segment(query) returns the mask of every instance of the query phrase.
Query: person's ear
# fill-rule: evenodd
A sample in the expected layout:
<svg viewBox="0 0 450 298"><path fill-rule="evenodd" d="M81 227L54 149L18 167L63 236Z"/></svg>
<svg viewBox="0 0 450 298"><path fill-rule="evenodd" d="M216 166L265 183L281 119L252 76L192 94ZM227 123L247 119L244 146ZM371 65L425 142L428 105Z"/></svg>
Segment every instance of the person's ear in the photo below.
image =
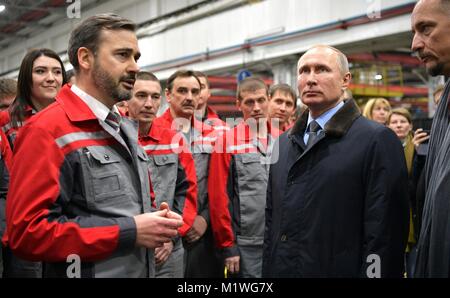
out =
<svg viewBox="0 0 450 298"><path fill-rule="evenodd" d="M348 72L344 75L343 79L343 82L342 87L346 87L344 88L342 89L344 90L348 88L351 81L351 79L352 77L350 72Z"/></svg>
<svg viewBox="0 0 450 298"><path fill-rule="evenodd" d="M240 102L237 98L236 100L236 107L237 107L239 111L241 111L241 107Z"/></svg>
<svg viewBox="0 0 450 298"><path fill-rule="evenodd" d="M169 103L171 102L171 93L167 87L165 90L166 101Z"/></svg>
<svg viewBox="0 0 450 298"><path fill-rule="evenodd" d="M94 55L90 50L85 47L80 47L77 52L78 62L79 64L81 69L89 70L93 68L94 63L94 59L95 59Z"/></svg>

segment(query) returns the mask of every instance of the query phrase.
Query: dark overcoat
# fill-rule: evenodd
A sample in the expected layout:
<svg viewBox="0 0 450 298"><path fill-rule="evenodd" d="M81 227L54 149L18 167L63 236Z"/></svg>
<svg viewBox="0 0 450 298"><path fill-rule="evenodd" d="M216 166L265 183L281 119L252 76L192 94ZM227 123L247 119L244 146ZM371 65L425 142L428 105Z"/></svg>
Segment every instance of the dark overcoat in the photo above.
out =
<svg viewBox="0 0 450 298"><path fill-rule="evenodd" d="M390 129L362 117L354 100L347 100L342 108L330 119L312 147L306 150L303 139L308 117L308 110L304 113L291 130L280 136L274 150L268 185L266 212L266 224L264 244L263 277L364 277L369 276L392 277L401 277L403 269L403 256L408 234L409 215L406 164L402 146L398 138Z"/></svg>

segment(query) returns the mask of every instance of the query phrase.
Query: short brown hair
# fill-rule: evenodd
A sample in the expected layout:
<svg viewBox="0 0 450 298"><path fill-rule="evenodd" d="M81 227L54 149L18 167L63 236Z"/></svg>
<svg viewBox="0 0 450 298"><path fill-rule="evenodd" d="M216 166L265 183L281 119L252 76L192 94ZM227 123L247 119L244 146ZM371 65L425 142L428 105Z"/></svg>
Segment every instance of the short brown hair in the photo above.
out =
<svg viewBox="0 0 450 298"><path fill-rule="evenodd" d="M0 99L6 98L9 97L14 97L16 96L17 88L17 81L13 79L7 78L0 78Z"/></svg>
<svg viewBox="0 0 450 298"><path fill-rule="evenodd" d="M271 86L269 90L269 95L271 99L275 94L277 92L291 96L294 102L294 108L296 108L297 104L297 96L295 92L292 87L287 84L282 83L280 84L276 84Z"/></svg>
<svg viewBox="0 0 450 298"><path fill-rule="evenodd" d="M205 77L206 83L209 89L210 84L209 86L209 81L207 75L205 73L198 71L194 71L195 76L197 76L199 78L203 77L204 79Z"/></svg>
<svg viewBox="0 0 450 298"><path fill-rule="evenodd" d="M151 72L143 71L139 71L136 76L136 80L141 80L152 81L160 83L159 79Z"/></svg>
<svg viewBox="0 0 450 298"><path fill-rule="evenodd" d="M201 87L201 83L198 77L196 76L194 71L190 70L178 70L169 77L167 81L167 89L171 92L173 87L173 83L176 78L182 77L186 78L187 77L193 77L198 81L199 85L199 87Z"/></svg>
<svg viewBox="0 0 450 298"><path fill-rule="evenodd" d="M254 77L247 77L238 84L237 92L236 96L238 100L242 100L241 94L244 92L255 92L253 91L264 89L268 97L269 95L268 87L262 79Z"/></svg>
<svg viewBox="0 0 450 298"><path fill-rule="evenodd" d="M68 49L69 62L73 65L75 71L79 71L78 50L80 47L84 47L92 51L96 55L100 41L100 35L102 30L121 30L136 31L136 24L129 20L121 17L115 14L99 14L90 17L81 22L71 33Z"/></svg>

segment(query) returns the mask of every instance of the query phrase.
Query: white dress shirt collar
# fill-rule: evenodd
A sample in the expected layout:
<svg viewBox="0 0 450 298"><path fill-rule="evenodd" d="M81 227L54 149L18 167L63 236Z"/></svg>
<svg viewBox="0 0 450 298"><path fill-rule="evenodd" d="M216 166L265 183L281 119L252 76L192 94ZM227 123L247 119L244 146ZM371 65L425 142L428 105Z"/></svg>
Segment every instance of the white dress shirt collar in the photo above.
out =
<svg viewBox="0 0 450 298"><path fill-rule="evenodd" d="M101 102L78 87L74 84L71 87L71 91L77 95L78 97L84 101L99 120L105 121L106 117L110 111L120 114L115 104L111 110L105 105Z"/></svg>

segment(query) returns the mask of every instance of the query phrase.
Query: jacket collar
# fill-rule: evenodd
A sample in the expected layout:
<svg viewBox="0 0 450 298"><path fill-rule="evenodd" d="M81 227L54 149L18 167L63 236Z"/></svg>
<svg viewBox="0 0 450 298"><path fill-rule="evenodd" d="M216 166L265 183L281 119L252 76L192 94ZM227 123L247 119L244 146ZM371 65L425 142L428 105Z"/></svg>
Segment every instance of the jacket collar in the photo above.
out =
<svg viewBox="0 0 450 298"><path fill-rule="evenodd" d="M25 110L26 117L28 117L28 118L32 116L38 112L30 105L26 105Z"/></svg>
<svg viewBox="0 0 450 298"><path fill-rule="evenodd" d="M344 106L339 110L336 113L326 124L324 130L326 135L330 136L341 137L346 134L346 133L351 126L354 120L355 120L361 115L360 111L358 107L353 99L345 100ZM309 112L308 108L301 116L294 125L289 133L290 136L295 135L303 135L306 129Z"/></svg>
<svg viewBox="0 0 450 298"><path fill-rule="evenodd" d="M90 120L96 120L97 118L95 115L83 100L80 99L76 94L71 91L70 86L67 84L62 87L62 88L56 97L56 102L58 102L67 115L69 119L73 122L85 121Z"/></svg>
<svg viewBox="0 0 450 298"><path fill-rule="evenodd" d="M206 116L204 120L213 118L215 119L219 119L219 116L218 115L211 107L207 106L206 112Z"/></svg>
<svg viewBox="0 0 450 298"><path fill-rule="evenodd" d="M253 139L250 132L250 126L244 121L243 121L235 128L240 129L244 129L246 133L238 133L236 138L240 141L249 141ZM274 138L278 137L281 133L281 131L280 131L271 125L270 121L267 121L268 135L269 135L273 138Z"/></svg>
<svg viewBox="0 0 450 298"><path fill-rule="evenodd" d="M156 125L153 123L152 123L149 130L148 134L144 136L139 136L139 138L146 139L150 139L156 142L159 142L162 138L165 130L163 127Z"/></svg>
<svg viewBox="0 0 450 298"><path fill-rule="evenodd" d="M210 126L201 122L202 121L197 120L196 117L192 116L191 119L191 128L193 128L197 131L202 133L202 135L208 132L214 131L214 129ZM168 127L171 127L172 123L174 120L170 111L169 107L161 116L161 117L168 125Z"/></svg>

